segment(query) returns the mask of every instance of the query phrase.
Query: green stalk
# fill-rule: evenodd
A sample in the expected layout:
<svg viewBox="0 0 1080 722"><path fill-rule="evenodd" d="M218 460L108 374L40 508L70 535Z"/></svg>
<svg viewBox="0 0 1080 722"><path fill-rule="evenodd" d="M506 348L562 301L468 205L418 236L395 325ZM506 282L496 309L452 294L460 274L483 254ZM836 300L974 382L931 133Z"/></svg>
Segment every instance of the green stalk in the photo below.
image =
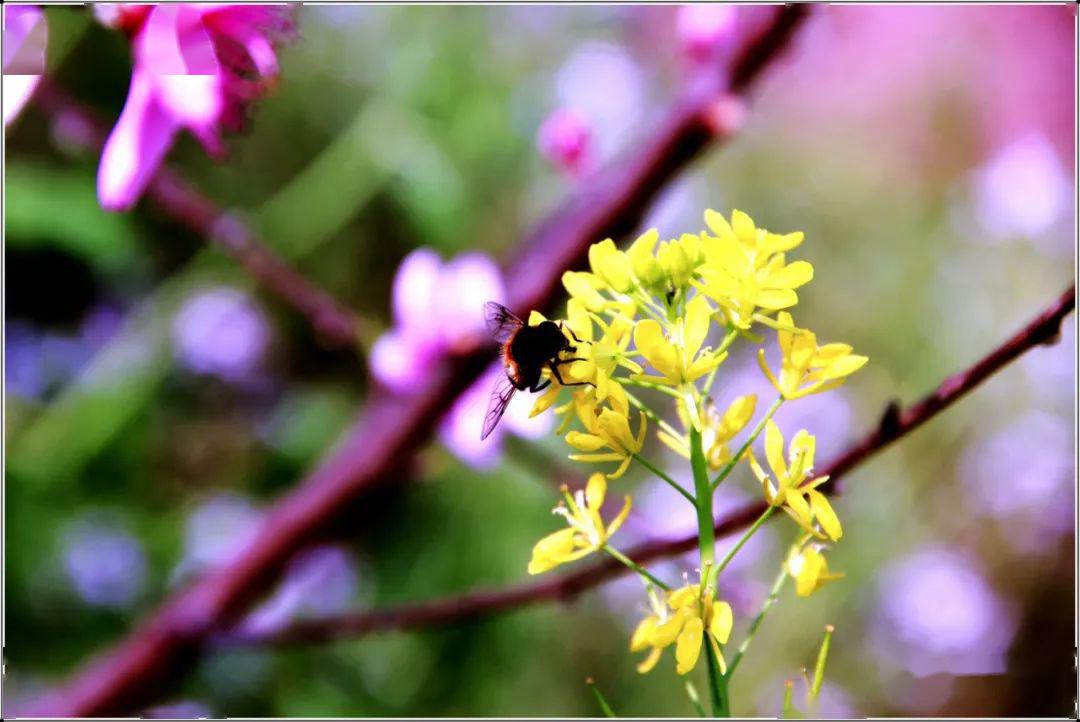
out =
<svg viewBox="0 0 1080 722"><path fill-rule="evenodd" d="M717 350L717 354L727 350L738 336L738 330L729 326L730 329L721 343ZM708 396L718 371L719 366L712 369L706 378L702 394Z"/></svg>
<svg viewBox="0 0 1080 722"><path fill-rule="evenodd" d="M633 458L647 468L656 476L670 485L692 504L697 505L696 498L674 480L639 454L634 454Z"/></svg>
<svg viewBox="0 0 1080 722"><path fill-rule="evenodd" d="M728 565L735 555L749 539L772 514L778 508L774 506L769 506L754 522L744 533L716 568L713 573L717 578L721 571Z"/></svg>
<svg viewBox="0 0 1080 722"><path fill-rule="evenodd" d="M601 548L615 559L636 572L641 576L653 584L667 591L671 591L671 587L653 575L645 568L632 560L608 544L604 544Z"/></svg>
<svg viewBox="0 0 1080 722"><path fill-rule="evenodd" d="M665 431L676 438L682 437L680 432L679 432L667 422L650 409L634 395L630 392L624 389L629 403L644 414L649 420L656 424Z"/></svg>
<svg viewBox="0 0 1080 722"><path fill-rule="evenodd" d="M712 640L711 635L706 631L704 642L709 675L711 704L714 717L730 717L730 704L727 685L727 677L721 673Z"/></svg>
<svg viewBox="0 0 1080 722"><path fill-rule="evenodd" d="M810 696L811 700L816 700L820 692L824 679L824 675L826 663L830 648L831 639L834 629L832 624L825 626L825 635L816 662L813 683L810 689Z"/></svg>
<svg viewBox="0 0 1080 722"><path fill-rule="evenodd" d="M590 687L604 716L609 718L613 718L617 717L603 695L599 690L591 676L586 679L586 684Z"/></svg>
<svg viewBox="0 0 1080 722"><path fill-rule="evenodd" d="M670 386L653 383L643 380L629 377L619 379L620 382L642 388L660 392L678 399L682 398L681 394Z"/></svg>
<svg viewBox="0 0 1080 722"><path fill-rule="evenodd" d="M715 563L715 537L712 507L712 496L707 465L703 449L701 431L691 428L689 432L689 440L692 470L694 479L699 538L700 562L701 570Z"/></svg>
<svg viewBox="0 0 1080 722"><path fill-rule="evenodd" d="M738 649L728 668L726 677L730 679L740 663L757 631L769 610L776 602L780 592L788 576L786 567L782 566L781 570L774 583L767 598L758 614L752 622L748 630L747 635Z"/></svg>
<svg viewBox="0 0 1080 722"><path fill-rule="evenodd" d="M711 492L715 492L716 488L724 481L764 429L767 422L776 412L784 401L782 396L776 399L751 433L751 434L728 463L723 467L711 485Z"/></svg>

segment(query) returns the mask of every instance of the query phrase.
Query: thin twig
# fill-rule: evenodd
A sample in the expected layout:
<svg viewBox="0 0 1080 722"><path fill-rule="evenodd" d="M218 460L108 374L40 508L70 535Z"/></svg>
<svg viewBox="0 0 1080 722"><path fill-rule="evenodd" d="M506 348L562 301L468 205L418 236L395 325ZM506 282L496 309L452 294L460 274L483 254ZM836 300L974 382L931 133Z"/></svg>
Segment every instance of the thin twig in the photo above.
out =
<svg viewBox="0 0 1080 722"><path fill-rule="evenodd" d="M372 400L343 442L269 512L259 532L234 560L182 590L138 626L118 646L90 662L43 704L47 716L124 716L139 710L189 670L210 636L234 623L266 589L278 579L289 559L347 515L357 501L373 489L408 478L407 467L432 434L439 419L493 360L494 348L482 341L442 358L410 397L381 395ZM744 92L769 60L782 54L808 9L804 4L762 9L771 19L761 33L741 40L728 74L719 70L711 87L698 87L674 107L652 136L636 146L633 156L580 186L576 194L544 221L520 246L519 255L505 273L511 309L521 314L533 309L548 311L562 298L561 276L565 270L585 267L589 245L608 236L620 240L635 230L657 196L677 174L709 147L728 137L732 129L716 121L716 105L730 92ZM495 603L508 603L497 595Z"/></svg>
<svg viewBox="0 0 1080 722"><path fill-rule="evenodd" d="M613 560L606 560L537 584L522 584L499 590L476 592L393 609L366 611L297 622L283 629L265 634L231 636L223 640L229 643L267 645L309 644L344 638L354 638L371 632L414 628L449 623L547 601L567 600L624 572L625 568ZM1056 302L1020 331L969 368L948 378L933 392L908 408L888 415L887 421L822 469L820 475L830 475L833 481L898 439L910 433L972 390L977 385L1031 348L1053 341L1059 333L1062 319L1075 308L1075 287L1070 287ZM695 534L680 539L647 541L623 553L638 564L683 553L698 545ZM747 504L725 515L715 524L717 538L740 530L756 521L768 507L763 501Z"/></svg>
<svg viewBox="0 0 1080 722"><path fill-rule="evenodd" d="M230 255L262 286L305 316L322 339L334 345L344 347L356 346L360 323L356 315L303 275L267 246L240 220L219 208L203 194L166 167L162 167L148 186L145 194L164 214ZM107 136L107 127L95 114L53 83L43 80L34 97L39 107L54 120L77 125L81 131L77 137L86 150L100 151Z"/></svg>

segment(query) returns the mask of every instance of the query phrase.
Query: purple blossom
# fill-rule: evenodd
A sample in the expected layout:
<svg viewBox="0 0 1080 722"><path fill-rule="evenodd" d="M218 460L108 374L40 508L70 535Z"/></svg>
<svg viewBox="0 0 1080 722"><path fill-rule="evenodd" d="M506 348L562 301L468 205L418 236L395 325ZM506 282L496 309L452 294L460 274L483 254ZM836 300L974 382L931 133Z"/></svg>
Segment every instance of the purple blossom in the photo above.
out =
<svg viewBox="0 0 1080 722"><path fill-rule="evenodd" d="M357 594L358 584L355 562L346 550L333 546L321 546L302 551L291 561L279 586L267 600L248 615L239 628L244 633L267 633L280 628L297 617L318 617L346 611L351 606Z"/></svg>
<svg viewBox="0 0 1080 722"><path fill-rule="evenodd" d="M555 106L574 109L589 127L592 139L590 152L597 162L605 162L618 154L630 140L644 116L646 108L646 94L645 83L640 68L624 49L614 44L590 42L579 48L559 70L555 80Z"/></svg>
<svg viewBox="0 0 1080 722"><path fill-rule="evenodd" d="M291 30L290 16L284 6L181 4L142 6L114 6L98 11L98 18L132 34L134 65L127 102L103 149L98 175L98 196L104 209L122 212L134 205L159 167L180 129L193 133L211 155L220 155L224 149L221 138L222 128L240 130L247 105L266 91L279 72L274 44Z"/></svg>
<svg viewBox="0 0 1080 722"><path fill-rule="evenodd" d="M1006 667L1005 655L1017 625L1011 612L980 573L972 559L956 551L945 548L925 548L895 562L880 573L877 582L878 608L874 634L882 659L899 664L919 677L942 672L952 674L1000 674Z"/></svg>
<svg viewBox="0 0 1080 722"><path fill-rule="evenodd" d="M1039 240L1068 214L1073 190L1072 181L1052 145L1043 134L1033 133L1020 138L1002 147L978 173L975 183L975 209L978 220L987 233L981 237L989 241L1006 239L1019 235Z"/></svg>
<svg viewBox="0 0 1080 722"><path fill-rule="evenodd" d="M129 609L138 598L144 587L147 568L145 556L138 540L111 520L86 517L71 524L64 534L64 566L73 589L85 603L94 606L117 609Z"/></svg>
<svg viewBox="0 0 1080 722"><path fill-rule="evenodd" d="M507 433L531 440L539 439L551 431L553 422L552 413L546 413L530 419L529 414L535 399L529 393L516 392L499 424L488 438L481 442L480 435L491 392L500 374L505 374L502 363L495 363L457 400L439 426L439 439L456 456L474 468L483 469L494 467L501 458L502 437Z"/></svg>
<svg viewBox="0 0 1080 722"><path fill-rule="evenodd" d="M679 42L684 55L692 64L707 64L715 62L719 54L729 46L734 35L737 23L738 10L735 5L709 3L680 6L676 18L676 29Z"/></svg>
<svg viewBox="0 0 1080 722"><path fill-rule="evenodd" d="M465 253L445 264L433 250L423 248L412 252L404 259L395 276L392 293L394 327L378 339L371 351L370 362L374 376L392 391L404 394L412 393L427 376L442 353L474 344L486 333L483 310L486 301L504 302L506 296L502 278L496 264L486 255L479 253Z"/></svg>
<svg viewBox="0 0 1080 722"><path fill-rule="evenodd" d="M3 73L2 96L4 126L10 124L18 115L35 90L44 72L47 37L47 25L42 11L37 6L10 4L3 7Z"/></svg>
<svg viewBox="0 0 1080 722"><path fill-rule="evenodd" d="M1002 518L1027 532L1006 535L1009 543L1027 551L1037 551L1042 547L1056 547L1057 536L1073 530L1074 468L1073 426L1063 418L1041 411L1029 411L991 436L975 440L964 452L959 462L959 475L974 508L985 515Z"/></svg>
<svg viewBox="0 0 1080 722"><path fill-rule="evenodd" d="M141 716L148 719L203 719L216 717L208 705L197 700L178 700L178 701L162 704L145 710Z"/></svg>
<svg viewBox="0 0 1080 722"><path fill-rule="evenodd" d="M537 146L540 153L559 171L572 178L579 178L592 169L591 132L589 125L582 115L571 108L559 108L552 112L540 126L537 137Z"/></svg>
<svg viewBox="0 0 1080 722"><path fill-rule="evenodd" d="M196 373L213 375L232 382L241 381L258 369L269 345L270 333L268 322L253 300L246 293L231 287L224 286L202 290L188 298L176 314L172 326L172 339L174 352L179 362Z"/></svg>
<svg viewBox="0 0 1080 722"><path fill-rule="evenodd" d="M173 575L175 580L226 564L237 557L254 538L262 521L263 514L249 499L233 494L221 494L207 500L194 510L187 520L185 527L183 556Z"/></svg>

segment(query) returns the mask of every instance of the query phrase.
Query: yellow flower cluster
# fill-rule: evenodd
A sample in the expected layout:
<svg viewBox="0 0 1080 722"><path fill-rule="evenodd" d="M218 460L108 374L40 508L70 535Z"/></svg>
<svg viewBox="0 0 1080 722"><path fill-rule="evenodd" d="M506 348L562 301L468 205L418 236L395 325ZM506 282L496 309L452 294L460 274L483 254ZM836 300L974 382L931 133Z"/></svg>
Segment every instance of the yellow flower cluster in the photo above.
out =
<svg viewBox="0 0 1080 722"><path fill-rule="evenodd" d="M590 246L588 271L566 272L561 280L569 296L565 318L558 320L572 347L560 360L560 378L549 378L551 387L534 401L533 416L552 408L561 419L557 431L571 448L570 460L614 465L591 476L585 489L572 495L565 489L556 513L564 517L568 526L543 538L534 547L528 571L534 575L602 550L638 572L647 583L653 612L632 633L631 651L648 653L638 668L643 673L655 667L665 648L674 645L677 673L686 674L695 667L704 643L710 643L722 668L721 645L727 643L732 627L732 607L715 598L716 577L731 558L716 566L711 546L701 546L702 569L710 570L700 584L673 590L608 543L630 512L630 496L609 524L600 517L608 481L621 477L636 459L697 506L699 522L711 530L711 493L745 458L770 507L783 509L806 533L784 561L784 573L795 579L797 595L805 596L842 575L829 571L821 543L840 540L844 530L821 486L828 478L812 476L816 439L806 430L797 431L788 444L772 416L782 403L836 388L869 360L841 342L820 345L814 332L796 326L789 310L799 302L798 291L814 278L812 264L787 257L805 240L801 232L778 234L758 227L748 215L736 210L729 219L708 209L701 232L663 241L654 229L642 234L624 252L610 239ZM752 330L755 324L776 330L780 358L777 372L766 361L765 348L757 349L759 365L779 396L762 415L755 394L741 395L720 412L709 395L733 342L765 343ZM651 421L662 444L693 462L694 494L642 458ZM636 396L644 391L672 397L682 430L668 423ZM766 470L750 448L763 432ZM547 319L534 311L528 322L535 325ZM746 534L751 534L769 517L765 514Z"/></svg>
<svg viewBox="0 0 1080 722"><path fill-rule="evenodd" d="M683 676L695 668L704 640L715 645L727 644L733 624L733 612L728 602L714 600L714 591L709 587L703 594L700 585L687 585L667 594L666 604L660 602L654 595L650 595L654 613L642 620L633 632L630 645L631 652L651 651L638 666L639 673L646 673L654 668L666 647L675 644L676 671ZM718 646L713 646L722 672L727 670Z"/></svg>

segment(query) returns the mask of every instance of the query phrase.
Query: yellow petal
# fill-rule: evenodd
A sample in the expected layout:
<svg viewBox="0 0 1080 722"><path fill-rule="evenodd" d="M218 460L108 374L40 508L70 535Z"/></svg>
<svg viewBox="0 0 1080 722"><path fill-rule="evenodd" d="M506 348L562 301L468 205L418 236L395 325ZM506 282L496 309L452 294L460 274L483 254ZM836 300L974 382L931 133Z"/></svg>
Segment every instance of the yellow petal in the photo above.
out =
<svg viewBox="0 0 1080 722"><path fill-rule="evenodd" d="M563 563L565 557L573 552L575 529L567 528L555 532L543 538L534 546L531 559L528 566L528 574L533 575L547 571Z"/></svg>
<svg viewBox="0 0 1080 722"><path fill-rule="evenodd" d="M681 675L685 675L695 667L701 650L703 633L703 624L701 619L695 616L688 620L678 637L675 654L677 665L676 672Z"/></svg>
<svg viewBox="0 0 1080 722"><path fill-rule="evenodd" d="M603 310L606 301L596 288L596 277L588 273L566 271L562 277L562 282L567 292L572 296L581 299L588 310L595 312Z"/></svg>
<svg viewBox="0 0 1080 722"><path fill-rule="evenodd" d="M632 499L628 494L625 498L624 505L616 517L611 522L607 529L607 538L613 536L626 520L632 508Z"/></svg>
<svg viewBox="0 0 1080 722"><path fill-rule="evenodd" d="M603 504L606 493L607 483L602 473L594 473L589 477L586 488L586 502L588 509L592 510L599 511Z"/></svg>
<svg viewBox="0 0 1080 722"><path fill-rule="evenodd" d="M796 261L770 273L765 285L775 288L795 289L809 282L813 279L814 270L812 265L805 261Z"/></svg>
<svg viewBox="0 0 1080 722"><path fill-rule="evenodd" d="M721 238L725 238L730 237L734 233L726 218L720 213L711 209L706 209L704 216L705 222L709 229L717 236Z"/></svg>
<svg viewBox="0 0 1080 722"><path fill-rule="evenodd" d="M652 644L657 647L661 648L666 647L673 643L677 638L689 615L679 614L675 614L666 620L657 624L652 635Z"/></svg>
<svg viewBox="0 0 1080 722"><path fill-rule="evenodd" d="M630 643L630 652L637 652L651 646L651 639L657 623L658 619L654 614L643 619L636 627L632 635Z"/></svg>
<svg viewBox="0 0 1080 722"><path fill-rule="evenodd" d="M732 227L734 232L743 243L751 244L756 243L756 229L753 221L750 216L743 212L738 210L733 210L732 217Z"/></svg>
<svg viewBox="0 0 1080 722"><path fill-rule="evenodd" d="M642 674L648 673L650 671L655 667L659 660L662 653L659 648L653 648L649 655L640 663L637 666L637 671Z"/></svg>
<svg viewBox="0 0 1080 722"><path fill-rule="evenodd" d="M720 644L726 644L729 638L733 624L733 612L728 602L718 601L713 603L710 625L710 631Z"/></svg>
<svg viewBox="0 0 1080 722"><path fill-rule="evenodd" d="M798 304L798 297L794 290L787 288L779 288L777 289L768 289L762 290L754 295L752 299L756 305L769 310L774 310L787 308Z"/></svg>
<svg viewBox="0 0 1080 722"><path fill-rule="evenodd" d="M713 310L703 295L696 295L686 306L686 318L684 330L684 343L685 357L691 359L696 356L708 332Z"/></svg>
<svg viewBox="0 0 1080 722"><path fill-rule="evenodd" d="M825 495L811 488L807 493L813 516L828 536L835 541L840 539L843 533L840 521Z"/></svg>
<svg viewBox="0 0 1080 722"><path fill-rule="evenodd" d="M771 418L767 423L765 433L765 447L766 457L773 472L779 481L788 475L788 471L787 466L783 458L784 440L781 432L778 426Z"/></svg>
<svg viewBox="0 0 1080 722"><path fill-rule="evenodd" d="M674 375L678 366L678 359L676 350L667 340L659 323L651 319L644 319L637 324L634 331L634 342L638 351L642 353L652 366L663 375L669 377Z"/></svg>
<svg viewBox="0 0 1080 722"><path fill-rule="evenodd" d="M569 432L565 438L567 444L579 450L589 452L595 451L607 446L606 440L596 435L584 433L575 430Z"/></svg>
<svg viewBox="0 0 1080 722"><path fill-rule="evenodd" d="M700 591L697 585L687 585L671 592L668 597L668 604L672 609L676 610L696 604Z"/></svg>

